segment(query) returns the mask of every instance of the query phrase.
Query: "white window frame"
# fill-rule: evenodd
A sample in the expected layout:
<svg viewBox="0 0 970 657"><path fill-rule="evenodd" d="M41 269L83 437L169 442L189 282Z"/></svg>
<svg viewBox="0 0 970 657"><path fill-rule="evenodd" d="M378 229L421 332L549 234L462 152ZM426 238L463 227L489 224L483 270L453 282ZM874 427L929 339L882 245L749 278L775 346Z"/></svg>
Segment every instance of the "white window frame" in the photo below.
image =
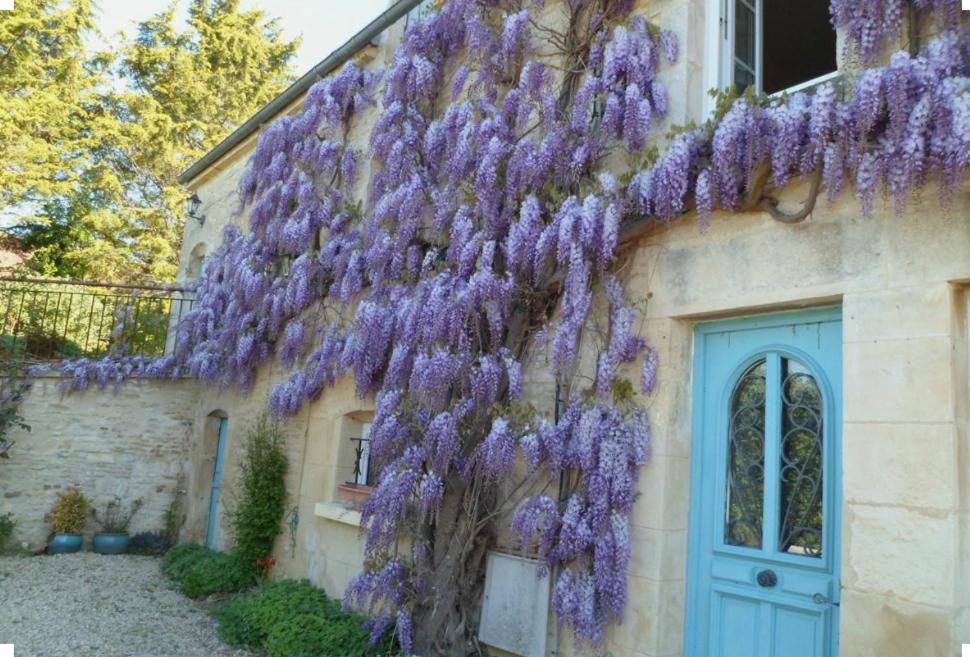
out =
<svg viewBox="0 0 970 657"><path fill-rule="evenodd" d="M756 86L759 90L763 88L763 19L762 0L706 0L706 13L711 19L706 21L705 36L704 87L704 110L706 116L710 116L714 109L714 100L707 92L711 89L725 89L734 84L735 29L734 31L735 2L742 2L754 8L756 18L755 23L755 69ZM816 78L802 82L771 94L774 97L810 89L823 83L838 78L840 74L837 69Z"/></svg>

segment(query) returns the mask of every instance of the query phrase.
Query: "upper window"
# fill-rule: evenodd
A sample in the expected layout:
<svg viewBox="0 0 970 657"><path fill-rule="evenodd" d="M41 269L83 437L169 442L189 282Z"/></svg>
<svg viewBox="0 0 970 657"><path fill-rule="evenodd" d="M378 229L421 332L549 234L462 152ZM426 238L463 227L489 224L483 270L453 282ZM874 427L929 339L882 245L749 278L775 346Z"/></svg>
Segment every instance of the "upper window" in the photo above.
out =
<svg viewBox="0 0 970 657"><path fill-rule="evenodd" d="M830 22L829 0L720 0L721 7L720 28L721 53L720 88L734 87L740 94L751 85L761 92L772 94L807 86L823 78L834 75L837 68L836 34Z"/></svg>

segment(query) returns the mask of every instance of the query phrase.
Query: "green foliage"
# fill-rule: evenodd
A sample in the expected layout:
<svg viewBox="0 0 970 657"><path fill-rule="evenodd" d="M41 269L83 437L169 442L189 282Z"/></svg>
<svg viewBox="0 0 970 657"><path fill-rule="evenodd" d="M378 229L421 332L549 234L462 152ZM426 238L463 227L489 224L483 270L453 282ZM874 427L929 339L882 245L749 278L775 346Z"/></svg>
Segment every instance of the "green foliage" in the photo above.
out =
<svg viewBox="0 0 970 657"><path fill-rule="evenodd" d="M14 216L11 231L31 255L28 266L40 275L121 281L172 280L179 255L185 191L177 182L178 174L284 88L291 78L289 64L298 42L283 42L278 24L259 9L242 10L239 0L191 0L187 30L177 28L175 5L141 23L136 38L105 54L86 50L95 26L91 0L17 0L14 12L0 12L0 96L5 99L0 125L0 212Z"/></svg>
<svg viewBox="0 0 970 657"><path fill-rule="evenodd" d="M284 580L251 591L236 598L215 612L218 621L220 637L230 645L255 649L264 648L268 657L361 657L396 654L392 638L389 633L373 648L367 647L369 634L363 627L363 619L355 614L343 612L339 602L327 598L323 591L314 587L307 581Z"/></svg>
<svg viewBox="0 0 970 657"><path fill-rule="evenodd" d="M0 210L11 204L28 203L69 193L75 187L77 166L81 158L76 146L80 128L76 121L83 115L82 94L93 82L83 38L94 29L91 0L17 0L12 11L0 12L0 98L4 99L0 116Z"/></svg>
<svg viewBox="0 0 970 657"><path fill-rule="evenodd" d="M284 479L287 468L287 460L283 450L285 439L277 428L264 414L247 433L245 452L240 474L240 494L238 503L232 514L231 522L236 542L236 550L240 557L251 564L271 554L276 536L280 533L282 520L285 510L286 491Z"/></svg>
<svg viewBox="0 0 970 657"><path fill-rule="evenodd" d="M177 543L179 533L184 521L185 513L185 478L184 474L180 474L178 480L177 485L163 518L164 528L164 536L168 546L172 546Z"/></svg>
<svg viewBox="0 0 970 657"><path fill-rule="evenodd" d="M181 582L189 568L204 558L211 550L202 545L196 544L181 544L173 547L164 555L161 565L161 570L164 576L177 583Z"/></svg>
<svg viewBox="0 0 970 657"><path fill-rule="evenodd" d="M240 559L237 554L228 554L215 552L188 569L181 583L181 588L184 594L191 598L200 598L214 593L233 592L244 590L252 585L254 581L254 574L253 567Z"/></svg>
<svg viewBox="0 0 970 657"><path fill-rule="evenodd" d="M241 591L251 587L255 580L253 565L244 561L235 554L228 554L212 550L201 545L187 544L173 547L163 556L161 568L163 574L178 585L182 592L190 598L199 598L216 593L225 593Z"/></svg>
<svg viewBox="0 0 970 657"><path fill-rule="evenodd" d="M9 440L8 435L12 428L17 428L29 432L31 428L25 421L21 413L21 404L30 386L20 365L7 361L0 364L0 458L9 458L8 453L14 442Z"/></svg>
<svg viewBox="0 0 970 657"><path fill-rule="evenodd" d="M16 524L13 514L8 512L4 514L0 514L0 555L4 552L13 537Z"/></svg>

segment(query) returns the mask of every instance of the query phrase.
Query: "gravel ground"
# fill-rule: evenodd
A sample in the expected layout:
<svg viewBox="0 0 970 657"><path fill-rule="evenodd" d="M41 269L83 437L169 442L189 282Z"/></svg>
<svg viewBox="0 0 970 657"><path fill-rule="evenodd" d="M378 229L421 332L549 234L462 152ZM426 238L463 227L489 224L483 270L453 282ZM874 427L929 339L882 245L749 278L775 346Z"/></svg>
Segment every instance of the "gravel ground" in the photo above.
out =
<svg viewBox="0 0 970 657"><path fill-rule="evenodd" d="M88 552L68 555L0 558L0 643L14 643L16 657L246 657L249 653L232 649L221 643L216 634L215 622L208 616L203 605L190 600L171 588L159 571L159 559L129 555L103 556Z"/></svg>

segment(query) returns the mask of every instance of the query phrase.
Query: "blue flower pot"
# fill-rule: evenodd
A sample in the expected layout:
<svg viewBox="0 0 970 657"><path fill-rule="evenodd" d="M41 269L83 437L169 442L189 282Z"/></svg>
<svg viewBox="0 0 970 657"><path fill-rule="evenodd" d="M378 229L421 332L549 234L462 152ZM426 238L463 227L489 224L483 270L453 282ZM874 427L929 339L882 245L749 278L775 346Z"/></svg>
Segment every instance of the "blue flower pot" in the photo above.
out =
<svg viewBox="0 0 970 657"><path fill-rule="evenodd" d="M121 554L127 551L130 539L129 534L95 534L93 540L93 548L96 553L106 555Z"/></svg>
<svg viewBox="0 0 970 657"><path fill-rule="evenodd" d="M70 533L56 533L48 546L49 553L54 554L61 554L76 553L81 549L83 542L83 535Z"/></svg>

